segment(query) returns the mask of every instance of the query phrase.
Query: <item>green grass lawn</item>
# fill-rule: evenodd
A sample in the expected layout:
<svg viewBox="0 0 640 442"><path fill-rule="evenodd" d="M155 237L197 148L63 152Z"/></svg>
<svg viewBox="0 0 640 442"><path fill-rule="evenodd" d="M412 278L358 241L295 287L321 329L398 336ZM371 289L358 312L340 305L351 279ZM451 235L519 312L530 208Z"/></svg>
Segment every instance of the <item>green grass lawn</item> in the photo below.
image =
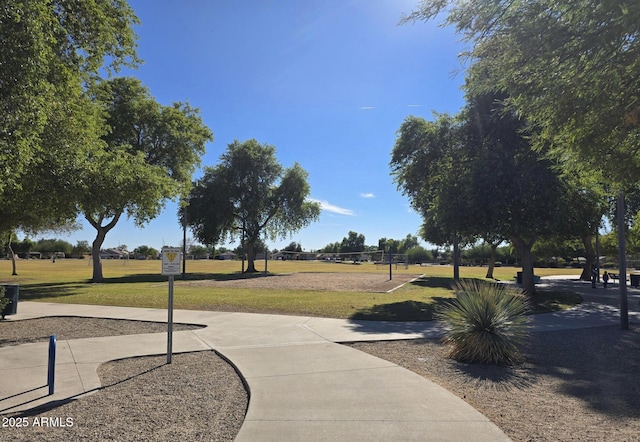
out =
<svg viewBox="0 0 640 442"><path fill-rule="evenodd" d="M236 311L273 313L373 320L430 320L436 307L452 296L452 268L448 266L411 266L407 269L393 269L394 273L421 274L426 276L389 294L375 293L271 289L253 289L230 287L216 287L215 283L205 286L187 283L198 280L221 280L240 277L240 261L187 261L187 281L182 281L181 276L176 277L174 296L174 308L181 309ZM89 260L60 259L53 263L47 260L27 260L18 262L18 276L11 276L11 261L0 260L0 283L20 284L19 300L157 308L167 308L168 277L161 275L161 261L103 260L103 270L106 282L98 284L91 283L92 268ZM388 275L388 268L371 264L354 265L317 262L269 261L268 266L269 273L316 272L375 272ZM540 303L539 310L564 308L579 302L579 298L559 293L547 295ZM487 268L473 267L461 267L461 278L484 278ZM499 267L493 273L497 279L512 280L517 270L512 267ZM536 274L542 276L554 274L580 274L577 269L536 269ZM263 266L264 262L257 262L256 266Z"/></svg>

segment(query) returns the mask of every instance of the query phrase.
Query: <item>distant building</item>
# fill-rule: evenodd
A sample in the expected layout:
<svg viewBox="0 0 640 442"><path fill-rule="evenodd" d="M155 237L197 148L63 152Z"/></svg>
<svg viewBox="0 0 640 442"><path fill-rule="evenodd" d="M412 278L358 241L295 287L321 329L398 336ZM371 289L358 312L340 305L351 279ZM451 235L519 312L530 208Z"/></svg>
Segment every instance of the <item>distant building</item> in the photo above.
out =
<svg viewBox="0 0 640 442"><path fill-rule="evenodd" d="M107 250L102 250L100 253L100 258L103 259L123 259L128 258L129 254L127 251L125 251L118 249L105 249Z"/></svg>

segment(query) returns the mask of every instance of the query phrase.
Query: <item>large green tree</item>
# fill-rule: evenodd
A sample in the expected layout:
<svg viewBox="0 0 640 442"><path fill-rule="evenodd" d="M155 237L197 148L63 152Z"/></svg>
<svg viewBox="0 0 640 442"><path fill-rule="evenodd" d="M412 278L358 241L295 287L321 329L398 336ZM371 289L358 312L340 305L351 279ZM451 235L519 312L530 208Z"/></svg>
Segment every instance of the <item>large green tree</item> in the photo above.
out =
<svg viewBox="0 0 640 442"><path fill-rule="evenodd" d="M434 122L413 116L407 117L401 126L392 152L391 169L394 180L409 198L414 209L422 215L423 225L420 231L422 238L437 245L453 245L453 278L459 280L459 247L460 237L465 235L469 225L467 205L468 197L471 188L470 175L463 172L468 170L469 152L464 137L464 125L459 115L434 114Z"/></svg>
<svg viewBox="0 0 640 442"><path fill-rule="evenodd" d="M453 245L453 279L459 279L459 242L470 242L473 235L469 235L469 227L472 222L471 213L468 209L469 197L473 184L469 173L471 161L469 144L466 138L464 122L460 115L434 114L434 120L430 121L414 116L407 117L401 126L392 153L391 172L397 185L409 198L414 209L422 215L423 223L419 233L425 240L438 245Z"/></svg>
<svg viewBox="0 0 640 442"><path fill-rule="evenodd" d="M566 184L559 175L553 161L531 149L530 132L526 130L526 122L516 113L503 108L504 96L488 93L475 96L469 94L469 102L465 110L466 129L469 146L474 151L471 172L473 184L469 209L474 216L472 223L477 235L490 240L494 238L506 238L516 247L522 266L522 287L531 294L535 294L532 247L539 238L554 233L565 221ZM491 241L495 246L498 241Z"/></svg>
<svg viewBox="0 0 640 442"><path fill-rule="evenodd" d="M212 139L212 133L201 120L198 110L185 103L175 103L169 107L158 104L148 90L138 80L131 78L116 78L99 84L91 90L93 98L103 111L107 130L102 139L104 148L93 151L82 174L80 194L80 208L86 220L95 228L97 233L92 245L93 271L93 282L99 282L103 280L100 250L107 234L117 223L124 214L132 218L135 224L141 226L159 214L166 200L185 196L190 188L192 174L205 150L205 144Z"/></svg>
<svg viewBox="0 0 640 442"><path fill-rule="evenodd" d="M42 231L73 220L76 212L75 187L69 184L81 169L86 150L95 148L100 134L96 113L84 92L108 59L107 71L113 71L124 65L133 66L137 64L135 38L132 28L138 21L126 1L80 2L72 0L5 1L0 8L0 39L2 46L0 53L0 168L3 177L0 181L0 205L3 215L0 224L0 235L10 238L13 231Z"/></svg>
<svg viewBox="0 0 640 442"><path fill-rule="evenodd" d="M531 294L535 294L531 249L537 238L552 231L557 224L558 206L564 191L562 183L552 168L552 163L530 149L530 142L523 132L525 126L516 113L502 113L499 100L491 94L470 97L468 105L456 118L439 116L433 123L414 117L407 118L401 127L392 154L391 168L396 183L410 198L413 206L422 214L424 221L422 232L424 239L436 244L443 244L450 238L464 237L470 242L474 238L491 236L508 238L518 250L523 266L523 288Z"/></svg>
<svg viewBox="0 0 640 442"><path fill-rule="evenodd" d="M256 251L255 247L262 234L274 239L299 230L318 218L320 213L320 205L308 200L310 189L307 179L308 173L296 162L291 168L284 169L275 158L275 147L251 139L244 142L234 141L221 156L218 166L207 168L203 177L196 182L181 212L181 219L191 228L198 240L205 244L215 244L228 237L235 238L239 236L246 247L248 260L247 272L256 272L254 261Z"/></svg>
<svg viewBox="0 0 640 442"><path fill-rule="evenodd" d="M535 145L548 147L567 169L600 178L618 192L619 254L621 278L626 276L626 264L624 228L624 192L636 186L640 175L640 25L640 2L627 0L569 0L561 2L550 0L481 0L466 2L451 0L426 0L406 20L432 19L445 11L445 24L453 24L470 44L467 54L472 63L469 69L472 87L477 90L499 90L509 93L509 105L522 114L536 127ZM625 284L620 284L621 329L628 329L628 308Z"/></svg>
<svg viewBox="0 0 640 442"><path fill-rule="evenodd" d="M343 238L341 242L340 251L342 253L346 253L361 252L365 250L365 236L354 231L349 231L348 236Z"/></svg>

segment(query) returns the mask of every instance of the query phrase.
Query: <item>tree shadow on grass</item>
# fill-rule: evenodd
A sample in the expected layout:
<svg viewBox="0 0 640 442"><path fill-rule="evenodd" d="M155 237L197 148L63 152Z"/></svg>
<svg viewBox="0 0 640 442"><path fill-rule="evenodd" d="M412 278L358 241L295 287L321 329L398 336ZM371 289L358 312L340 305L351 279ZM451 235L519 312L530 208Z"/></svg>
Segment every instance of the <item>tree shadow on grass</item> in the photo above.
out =
<svg viewBox="0 0 640 442"><path fill-rule="evenodd" d="M419 301L409 300L392 303L377 304L371 307L359 310L350 316L350 319L357 320L386 321L432 321L435 311L444 303L451 300L451 298L439 297L433 297L433 302L427 303ZM442 288L451 289L452 281L450 278L440 277L421 277L409 283L418 287L433 288Z"/></svg>
<svg viewBox="0 0 640 442"><path fill-rule="evenodd" d="M385 304L378 304L368 308L359 310L350 316L351 324L354 331L370 334L395 334L394 339L405 339L402 335L406 335L407 339L413 339L417 337L433 339L443 337L445 330L442 322L433 320L433 315L440 303L445 302L446 298L434 298L433 304L410 300Z"/></svg>
<svg viewBox="0 0 640 442"><path fill-rule="evenodd" d="M236 272L227 274L217 273L204 273L186 273L184 279L181 274L174 277L175 281L200 281L204 280L213 281L225 281L245 279L264 278L264 272L254 273L246 273ZM149 274L134 274L110 278L105 278L104 283L108 284L149 282L156 283L167 282L168 276L157 273ZM267 273L269 278L280 275Z"/></svg>
<svg viewBox="0 0 640 442"><path fill-rule="evenodd" d="M349 319L358 320L383 321L433 321L436 310L450 298L438 297L433 297L433 303L409 300L398 302L382 304L376 304L370 307L359 310L351 315Z"/></svg>
<svg viewBox="0 0 640 442"><path fill-rule="evenodd" d="M420 287L429 288L439 288L452 289L453 284L454 282L452 278L444 277L427 277L429 276L419 278L411 282L410 284Z"/></svg>
<svg viewBox="0 0 640 442"><path fill-rule="evenodd" d="M90 280L82 280L70 282L49 282L30 284L25 284L20 286L19 299L25 301L58 298L75 295L91 284L95 284ZM264 273L245 273L238 272L229 274L209 273L187 273L184 280L181 275L174 276L176 281L225 281L241 279L265 278ZM146 274L132 274L119 277L105 278L101 284L124 284L147 283L166 283L168 280L168 276L157 273L148 273ZM268 274L268 277L280 276L276 274Z"/></svg>
<svg viewBox="0 0 640 442"><path fill-rule="evenodd" d="M45 283L22 285L19 291L19 301L31 301L36 300L57 298L75 295L85 287L85 283L79 282L68 282L64 283Z"/></svg>

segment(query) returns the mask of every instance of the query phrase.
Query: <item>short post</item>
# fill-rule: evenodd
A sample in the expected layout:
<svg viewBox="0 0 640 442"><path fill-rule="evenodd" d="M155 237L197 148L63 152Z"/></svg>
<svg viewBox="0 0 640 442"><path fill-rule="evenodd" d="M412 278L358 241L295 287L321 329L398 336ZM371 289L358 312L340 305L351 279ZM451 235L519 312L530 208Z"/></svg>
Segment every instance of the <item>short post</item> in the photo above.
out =
<svg viewBox="0 0 640 442"><path fill-rule="evenodd" d="M47 378L48 392L49 395L53 395L55 388L55 371L56 349L56 335L51 335L49 340L48 363L48 374Z"/></svg>
<svg viewBox="0 0 640 442"><path fill-rule="evenodd" d="M173 300L174 296L173 292L174 284L174 276L170 274L169 279L168 307L168 323L167 346L167 364L172 364L172 343L173 321Z"/></svg>
<svg viewBox="0 0 640 442"><path fill-rule="evenodd" d="M390 249L389 254L389 280L392 280L392 254Z"/></svg>
<svg viewBox="0 0 640 442"><path fill-rule="evenodd" d="M265 267L264 276L267 277L268 275L268 249L266 245L265 246L264 252L265 254Z"/></svg>

